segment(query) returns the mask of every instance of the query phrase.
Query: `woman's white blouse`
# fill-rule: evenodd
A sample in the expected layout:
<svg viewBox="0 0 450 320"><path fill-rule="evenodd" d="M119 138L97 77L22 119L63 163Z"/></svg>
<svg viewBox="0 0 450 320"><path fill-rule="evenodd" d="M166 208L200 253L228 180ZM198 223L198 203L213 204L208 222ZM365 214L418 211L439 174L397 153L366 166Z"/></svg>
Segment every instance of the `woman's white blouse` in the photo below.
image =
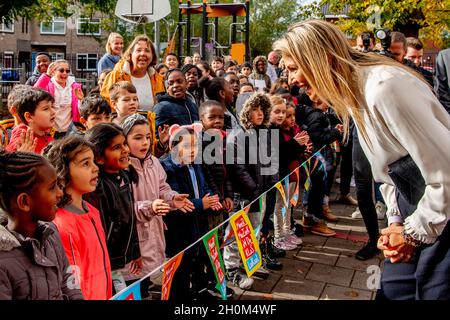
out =
<svg viewBox="0 0 450 320"><path fill-rule="evenodd" d="M388 165L409 153L420 170L426 183L425 193L419 202L416 211L403 221L406 232L416 239L426 243L433 243L442 232L450 216L450 116L445 110L426 83L421 81L413 75L399 67L385 66L364 67L363 76L363 86L368 110L363 111L364 123L371 146L363 138L360 128L357 127L361 145L371 165L375 181L383 183L381 191L388 207L387 215L389 223L402 220L398 213L394 184L388 175Z"/></svg>

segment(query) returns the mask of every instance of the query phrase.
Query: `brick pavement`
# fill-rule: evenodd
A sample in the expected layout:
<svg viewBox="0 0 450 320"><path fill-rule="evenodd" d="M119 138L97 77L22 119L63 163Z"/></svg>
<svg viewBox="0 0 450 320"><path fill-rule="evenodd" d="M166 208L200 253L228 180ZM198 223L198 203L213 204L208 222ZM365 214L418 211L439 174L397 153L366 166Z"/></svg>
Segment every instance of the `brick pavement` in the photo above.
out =
<svg viewBox="0 0 450 320"><path fill-rule="evenodd" d="M236 287L232 287L236 293L235 299L248 300L260 299L265 300L367 300L375 298L375 290L370 290L367 285L367 280L371 274L367 273L367 267L372 266L381 266L382 255L366 261L360 261L354 258L356 251L360 249L367 240L367 236L362 219L352 219L351 214L356 207L339 204L331 202L331 207L335 215L339 217L339 222L329 224L337 233L336 237L327 238L315 235L306 231L303 240L303 244L293 251L288 251L286 257L279 260L283 263L283 269L279 271L270 271L269 277L265 280L255 277L255 282L252 290L244 291ZM293 216L297 221L300 217L300 210L296 209ZM380 229L385 227L386 221L379 221Z"/></svg>

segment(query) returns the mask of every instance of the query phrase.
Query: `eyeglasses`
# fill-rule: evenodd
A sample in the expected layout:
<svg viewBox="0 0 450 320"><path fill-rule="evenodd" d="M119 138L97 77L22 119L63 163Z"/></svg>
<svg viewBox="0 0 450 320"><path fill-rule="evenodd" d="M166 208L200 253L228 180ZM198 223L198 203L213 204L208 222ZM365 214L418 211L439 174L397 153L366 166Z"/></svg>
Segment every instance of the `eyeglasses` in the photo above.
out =
<svg viewBox="0 0 450 320"><path fill-rule="evenodd" d="M57 70L62 73L67 72L65 73L70 73L70 69L67 69L61 68Z"/></svg>

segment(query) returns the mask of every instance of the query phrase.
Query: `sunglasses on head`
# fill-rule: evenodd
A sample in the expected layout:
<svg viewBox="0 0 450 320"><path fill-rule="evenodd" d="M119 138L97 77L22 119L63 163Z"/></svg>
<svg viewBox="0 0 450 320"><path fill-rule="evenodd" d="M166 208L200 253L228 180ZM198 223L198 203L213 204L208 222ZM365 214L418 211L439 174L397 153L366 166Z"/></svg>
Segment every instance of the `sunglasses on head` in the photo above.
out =
<svg viewBox="0 0 450 320"><path fill-rule="evenodd" d="M60 72L63 73L63 72L70 73L70 69L58 68L60 69L56 69Z"/></svg>

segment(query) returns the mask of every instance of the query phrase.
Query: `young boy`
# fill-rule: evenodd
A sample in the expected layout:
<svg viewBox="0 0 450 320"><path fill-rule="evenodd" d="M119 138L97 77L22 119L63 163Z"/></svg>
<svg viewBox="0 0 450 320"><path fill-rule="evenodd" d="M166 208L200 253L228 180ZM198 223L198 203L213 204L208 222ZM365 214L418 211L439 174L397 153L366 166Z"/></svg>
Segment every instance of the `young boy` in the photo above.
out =
<svg viewBox="0 0 450 320"><path fill-rule="evenodd" d="M239 94L248 93L254 93L255 91L254 86L250 83L245 83L240 85L240 89Z"/></svg>
<svg viewBox="0 0 450 320"><path fill-rule="evenodd" d="M45 90L34 88L21 92L21 96L16 102L17 114L22 123L13 129L10 142L6 148L7 151L12 152L16 151L27 143L28 147L26 151L34 152L40 154L43 149L53 140L49 133L50 129L54 126L55 116L56 114L53 108L54 98Z"/></svg>
<svg viewBox="0 0 450 320"><path fill-rule="evenodd" d="M249 77L251 74L253 70L251 63L247 62L245 62L241 65L240 70L240 74L245 75L243 76Z"/></svg>
<svg viewBox="0 0 450 320"><path fill-rule="evenodd" d="M84 133L95 125L101 123L111 123L111 111L110 107L107 102L104 98L98 95L93 95L84 98L79 109L80 113L80 122L72 123L69 127L68 134L66 135L73 134L84 135Z"/></svg>
<svg viewBox="0 0 450 320"><path fill-rule="evenodd" d="M225 73L223 67L224 69L224 61L222 57L214 56L211 62L211 67L216 74L216 76L221 76Z"/></svg>
<svg viewBox="0 0 450 320"><path fill-rule="evenodd" d="M131 82L125 81L119 81L111 86L109 93L111 101L111 108L117 112L117 116L112 122L120 125L123 120L128 116L136 113L138 109L139 104L138 100L137 91L135 87Z"/></svg>
<svg viewBox="0 0 450 320"><path fill-rule="evenodd" d="M20 100L22 95L26 90L30 90L32 87L25 85L18 84L13 87L8 96L7 103L8 110L11 115L13 116L14 120L14 127L18 126L21 122L17 112L17 104L19 100Z"/></svg>

